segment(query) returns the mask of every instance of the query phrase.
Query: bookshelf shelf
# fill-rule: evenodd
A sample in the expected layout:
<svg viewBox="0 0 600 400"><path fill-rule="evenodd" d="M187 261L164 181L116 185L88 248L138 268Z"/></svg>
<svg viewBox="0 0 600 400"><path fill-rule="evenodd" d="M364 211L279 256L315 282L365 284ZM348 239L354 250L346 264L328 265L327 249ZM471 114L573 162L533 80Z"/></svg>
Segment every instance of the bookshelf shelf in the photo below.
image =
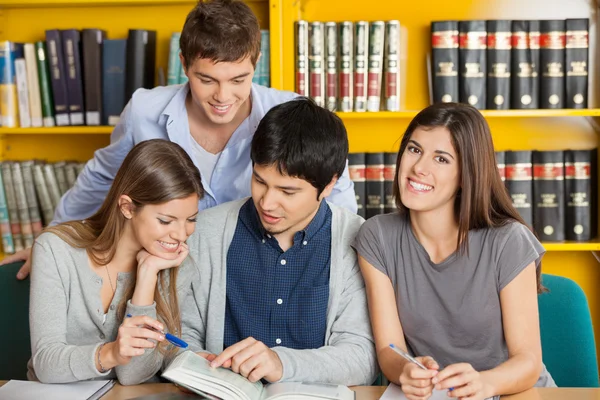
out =
<svg viewBox="0 0 600 400"><path fill-rule="evenodd" d="M193 6L198 0L0 0L0 8L18 8L41 7L69 7L102 6L113 6L158 5L183 5L187 4ZM262 2L266 2L269 0L244 0L247 2L253 3Z"/></svg>
<svg viewBox="0 0 600 400"><path fill-rule="evenodd" d="M45 135L68 134L78 135L101 134L112 134L113 126L67 126L65 127L57 127L47 128L43 127L37 128L0 128L0 135Z"/></svg>
<svg viewBox="0 0 600 400"><path fill-rule="evenodd" d="M557 117L596 117L600 116L600 109L539 109L537 110L482 110L481 113L488 118L534 118ZM412 119L419 111L416 110L412 111L408 110L397 112L337 112L337 115L344 120L379 119Z"/></svg>
<svg viewBox="0 0 600 400"><path fill-rule="evenodd" d="M550 252L563 251L600 251L600 241L596 240L588 242L559 242L555 243L547 242L543 242L542 244L546 250Z"/></svg>

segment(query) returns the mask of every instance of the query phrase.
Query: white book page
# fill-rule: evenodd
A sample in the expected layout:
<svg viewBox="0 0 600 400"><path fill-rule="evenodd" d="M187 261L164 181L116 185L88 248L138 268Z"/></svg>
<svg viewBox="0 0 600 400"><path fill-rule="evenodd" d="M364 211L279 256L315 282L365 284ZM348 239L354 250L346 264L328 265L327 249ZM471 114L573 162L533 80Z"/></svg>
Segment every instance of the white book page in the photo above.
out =
<svg viewBox="0 0 600 400"><path fill-rule="evenodd" d="M315 383L313 384L307 384L299 382L290 382L288 383L277 383L266 385L264 393L263 400L305 399L321 399L344 400L354 400L354 392L345 386Z"/></svg>
<svg viewBox="0 0 600 400"><path fill-rule="evenodd" d="M380 400L407 400L406 396L405 396L400 387L392 383L391 383L383 394ZM449 398L447 395L447 390L434 390L429 400L448 400ZM495 396L485 400L494 400L499 399L499 396Z"/></svg>
<svg viewBox="0 0 600 400"><path fill-rule="evenodd" d="M76 382L64 384L45 384L38 382L28 381L11 380L0 388L0 399L23 400L35 399L54 400L77 400L88 399L108 384L111 380L95 380Z"/></svg>
<svg viewBox="0 0 600 400"><path fill-rule="evenodd" d="M252 383L244 377L225 368L211 368L207 360L191 351L186 351L177 357L162 376L175 382L190 386L207 393L217 395L217 394L210 391L221 387L218 392L224 391L231 393L235 393L237 399L256 400L260 399L263 391L263 386L261 382Z"/></svg>

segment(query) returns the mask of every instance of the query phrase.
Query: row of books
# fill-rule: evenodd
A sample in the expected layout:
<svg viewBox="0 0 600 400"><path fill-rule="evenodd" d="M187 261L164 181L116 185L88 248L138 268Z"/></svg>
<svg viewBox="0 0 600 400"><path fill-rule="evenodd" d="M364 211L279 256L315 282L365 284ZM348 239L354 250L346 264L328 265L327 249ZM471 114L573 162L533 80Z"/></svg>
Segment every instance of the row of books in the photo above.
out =
<svg viewBox="0 0 600 400"><path fill-rule="evenodd" d="M79 173L83 170L85 163L63 161L52 163L36 160L26 161L7 161L0 163L0 230L4 254L10 254L32 245L35 237L42 231L42 227L47 225L52 221L55 210L63 194L73 186Z"/></svg>
<svg viewBox="0 0 600 400"><path fill-rule="evenodd" d="M180 57L180 32L174 32L171 36L169 51L167 78L166 85L172 85L186 83L188 79L184 72ZM270 39L269 30L261 30L261 55L256 66L253 78L253 82L263 86L270 87Z"/></svg>
<svg viewBox="0 0 600 400"><path fill-rule="evenodd" d="M403 105L403 96L401 92L401 72L406 69L400 67L404 59L401 53L407 47L400 42L406 38L399 21L361 21L325 22L300 20L295 23L295 92L311 98L318 104L332 111L353 112L400 111Z"/></svg>
<svg viewBox="0 0 600 400"><path fill-rule="evenodd" d="M596 154L597 149L587 150L531 151L496 151L499 172L512 199L513 204L527 224L531 226L542 241L554 242L565 241L588 241L597 236ZM377 153L349 153L349 169L350 177L354 184L358 208L358 214L367 219L375 215L394 212L396 208L392 190L395 173L397 153L381 152Z"/></svg>
<svg viewBox="0 0 600 400"><path fill-rule="evenodd" d="M557 19L553 20L491 20L433 21L431 25L432 102L461 102L470 104L479 109L583 109L588 107L589 19Z"/></svg>
<svg viewBox="0 0 600 400"><path fill-rule="evenodd" d="M3 127L46 127L76 125L115 125L126 103L137 88L153 88L155 83L156 31L135 29L129 29L127 39L107 39L106 32L99 29L75 29L59 30L55 29L45 31L45 40L31 43L0 42L0 120Z"/></svg>

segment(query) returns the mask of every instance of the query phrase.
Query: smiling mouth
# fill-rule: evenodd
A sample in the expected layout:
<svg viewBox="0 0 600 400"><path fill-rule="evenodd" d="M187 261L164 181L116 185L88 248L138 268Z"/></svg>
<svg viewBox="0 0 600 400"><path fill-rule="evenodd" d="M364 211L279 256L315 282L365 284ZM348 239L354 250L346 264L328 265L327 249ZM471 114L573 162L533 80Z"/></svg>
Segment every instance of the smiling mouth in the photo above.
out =
<svg viewBox="0 0 600 400"><path fill-rule="evenodd" d="M408 179L408 182L411 187L415 190L421 192L428 192L432 190L433 188L433 186L428 185L420 183L415 182L410 179Z"/></svg>
<svg viewBox="0 0 600 400"><path fill-rule="evenodd" d="M232 106L231 104L229 105L220 105L210 104L211 106L212 107L219 112L225 112L229 110Z"/></svg>
<svg viewBox="0 0 600 400"><path fill-rule="evenodd" d="M180 244L179 242L175 243L171 243L158 240L158 241L161 246L162 247L169 251L174 251L178 248Z"/></svg>

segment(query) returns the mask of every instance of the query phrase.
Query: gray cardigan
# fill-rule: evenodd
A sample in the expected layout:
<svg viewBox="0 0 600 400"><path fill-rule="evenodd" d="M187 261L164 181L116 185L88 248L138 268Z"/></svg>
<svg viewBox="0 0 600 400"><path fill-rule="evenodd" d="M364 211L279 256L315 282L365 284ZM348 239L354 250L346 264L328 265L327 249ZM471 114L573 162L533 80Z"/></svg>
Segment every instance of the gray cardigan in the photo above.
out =
<svg viewBox="0 0 600 400"><path fill-rule="evenodd" d="M28 363L28 380L40 380L44 383L62 383L85 380L118 378L122 384L132 384L132 377L138 383L150 378L153 374L145 376L141 381L139 371L143 370L158 357L157 351L148 351L143 355L132 359L128 365L117 367L103 374L96 369L95 358L96 350L101 343L115 341L121 321L117 319L117 308L128 286L134 284L131 273L118 273L115 294L103 323L104 316L100 295L102 280L90 267L86 250L73 248L53 233L43 233L37 238L33 248L30 296L30 329L32 356ZM156 319L156 305L141 307L132 305L128 301L126 313L133 315L147 315Z"/></svg>
<svg viewBox="0 0 600 400"><path fill-rule="evenodd" d="M278 346L272 348L279 356L283 365L283 375L281 381L295 381L333 383L347 385L368 385L373 383L378 372L375 348L369 320L364 282L358 266L356 254L350 246L364 220L360 217L340 207L329 204L332 211L332 238L331 249L330 290L327 313L327 320L324 346L318 349L298 350ZM193 281L189 301L181 302L183 337L195 351L204 350L218 354L223 350L224 325L226 298L226 265L227 255L238 221L239 210L247 199L243 199L209 209L200 213L195 233L188 240L190 255L185 263L195 263L200 278Z"/></svg>

